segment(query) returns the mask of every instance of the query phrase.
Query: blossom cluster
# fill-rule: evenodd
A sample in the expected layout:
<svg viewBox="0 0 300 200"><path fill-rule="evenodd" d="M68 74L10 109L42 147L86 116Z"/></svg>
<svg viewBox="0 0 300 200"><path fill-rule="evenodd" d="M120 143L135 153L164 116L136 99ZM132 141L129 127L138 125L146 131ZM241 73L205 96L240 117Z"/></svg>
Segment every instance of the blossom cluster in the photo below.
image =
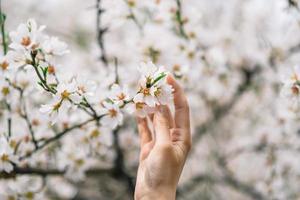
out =
<svg viewBox="0 0 300 200"><path fill-rule="evenodd" d="M139 140L132 113L145 116L155 110L155 105L163 104L172 98L170 85L165 84L167 71L181 82L190 105L193 140L193 148L181 177L179 199L198 199L200 193L206 199L218 199L221 195L233 199L298 199L299 195L299 155L299 82L300 72L299 67L291 68L300 63L299 26L299 2L284 0L263 1L211 0L150 0L146 1L128 0L75 1L45 1L38 5L36 0L11 0L1 2L0 29L5 28L0 37L5 56L0 57L0 199L73 199L78 191L78 198L89 199L121 199L132 199L132 181L139 158ZM56 34L59 38L47 36L44 27L37 26L33 19L8 34L13 27L28 16L36 18L40 22L47 25L47 32ZM149 62L141 64L137 71L137 63L150 60L159 67L162 63L166 68L155 67ZM201 190L201 184L209 184L209 192ZM97 191L93 197L88 196L92 191ZM280 77L288 72L282 83ZM85 180L85 185L76 182ZM215 180L213 185L210 180Z"/></svg>
<svg viewBox="0 0 300 200"><path fill-rule="evenodd" d="M130 91L126 85L123 86L117 81L109 85L105 95L100 94L103 88L99 89L99 84L95 81L89 80L76 76L71 76L71 78L64 80L59 80L60 74L57 72L60 65L57 59L69 52L66 44L55 37L50 37L44 33L45 26L38 26L34 20L30 19L24 24L19 25L16 31L12 31L9 35L11 40L10 49L5 56L1 58L1 95L0 100L6 103L10 111L11 104L13 103L13 92L20 92L20 99L25 98L23 93L28 90L28 84L22 84L18 79L19 73L24 73L34 80L35 85L30 92L37 92L41 96L47 97L46 103L41 103L39 110L46 121L41 122L40 119L29 121L25 105L18 105L22 108L20 115L27 121L31 135L26 135L26 137L19 138L10 130L5 134L0 134L0 172L10 173L14 170L14 166L18 166L23 158L29 157L49 141L50 141L58 135L47 134L45 130L55 128L63 116L76 112L82 112L86 114L87 122L96 122L95 126L90 126L87 131L91 134L84 134L84 137L89 145L99 148L95 141L105 144L105 138L110 137L102 134L111 134L110 131L102 131L105 129L112 130L123 124L124 113L134 114L141 117L145 117L149 114L155 111L156 106L169 104L172 100L172 87L166 83L167 71L162 67L158 67L151 62L141 63L137 70L140 72L140 79L135 90ZM59 164L62 169L68 169L66 174L74 178L74 173L79 177L83 177L83 172L88 168L85 159L87 151L81 149L76 154L71 148L67 148L65 153L60 154L65 162ZM33 128L35 125L40 126L45 133L35 134ZM76 118L72 123L76 126L80 127L80 119ZM64 124L62 131L68 131L70 125ZM70 146L75 146L71 142ZM27 145L24 145L26 140Z"/></svg>

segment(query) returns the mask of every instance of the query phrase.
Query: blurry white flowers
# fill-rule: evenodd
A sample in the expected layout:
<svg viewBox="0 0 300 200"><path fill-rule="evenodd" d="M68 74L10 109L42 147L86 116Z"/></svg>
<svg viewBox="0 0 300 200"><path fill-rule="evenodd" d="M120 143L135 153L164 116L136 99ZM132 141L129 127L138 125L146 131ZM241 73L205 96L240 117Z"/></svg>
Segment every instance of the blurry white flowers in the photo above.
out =
<svg viewBox="0 0 300 200"><path fill-rule="evenodd" d="M293 68L293 72L290 75L285 81L284 79L284 84L282 88L281 95L286 98L290 100L290 104L292 109L298 109L300 104L300 65L299 67L298 65Z"/></svg>
<svg viewBox="0 0 300 200"><path fill-rule="evenodd" d="M51 55L61 56L69 52L69 50L67 48L67 44L61 41L56 37L50 37L50 38L44 41L42 45L42 48L46 54Z"/></svg>
<svg viewBox="0 0 300 200"><path fill-rule="evenodd" d="M0 137L0 172L4 171L8 173L12 171L13 169L13 164L11 163L17 163L17 158L14 154L14 152L12 148L10 146L7 141L4 137Z"/></svg>

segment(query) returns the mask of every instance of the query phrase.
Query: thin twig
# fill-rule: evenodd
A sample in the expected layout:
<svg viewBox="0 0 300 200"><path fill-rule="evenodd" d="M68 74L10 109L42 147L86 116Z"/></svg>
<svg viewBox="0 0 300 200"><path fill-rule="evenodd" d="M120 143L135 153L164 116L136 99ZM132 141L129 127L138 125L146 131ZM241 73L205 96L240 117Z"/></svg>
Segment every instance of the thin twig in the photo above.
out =
<svg viewBox="0 0 300 200"><path fill-rule="evenodd" d="M104 36L108 29L107 27L102 27L102 14L103 14L105 10L101 7L101 0L97 0L96 4L97 14L96 26L97 30L97 38L98 44L100 48L101 52L100 60L105 64L106 67L108 64L108 58L107 58L105 46L104 41Z"/></svg>
<svg viewBox="0 0 300 200"><path fill-rule="evenodd" d="M175 14L175 20L177 23L177 27L179 35L185 39L188 39L188 35L187 35L185 30L184 27L184 23L185 23L183 19L182 12L182 5L181 0L175 0L176 2L177 8Z"/></svg>
<svg viewBox="0 0 300 200"><path fill-rule="evenodd" d="M58 140L64 136L68 133L75 129L80 128L85 125L86 125L91 122L101 119L104 115L101 115L96 118L91 118L85 121L78 124L76 124L62 131L54 136L50 138L49 138L43 142L44 143L40 145L33 151L20 158L20 160L22 160L31 156L39 151L43 149L47 146L53 142L57 141Z"/></svg>

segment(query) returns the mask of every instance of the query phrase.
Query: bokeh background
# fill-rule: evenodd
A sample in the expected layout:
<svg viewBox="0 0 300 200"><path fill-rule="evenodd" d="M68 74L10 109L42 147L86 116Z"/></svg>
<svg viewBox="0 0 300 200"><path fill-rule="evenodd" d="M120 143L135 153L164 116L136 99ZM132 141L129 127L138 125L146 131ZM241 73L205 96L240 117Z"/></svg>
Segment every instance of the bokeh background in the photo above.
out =
<svg viewBox="0 0 300 200"><path fill-rule="evenodd" d="M193 147L184 169L178 188L177 199L191 200L204 199L227 200L265 199L300 200L299 117L297 112L291 111L289 101L280 97L281 84L285 74L300 62L300 14L297 0L126 0L2 0L2 10L7 16L6 27L9 32L28 19L33 17L38 23L47 25L46 33L57 36L68 43L71 53L61 59L62 64L58 71L65 76L75 74L105 83L110 82L114 75L114 61L118 59L120 82L133 85L137 79L137 66L142 61L151 60L159 65L163 65L180 80L185 89L190 102L192 119ZM106 170L89 170L84 180L77 182L56 174L44 177L46 184L45 192L48 199L68 199L81 200L112 199L119 200L133 199L134 181L138 164L139 142L138 136L133 118L128 117L123 127L111 138L113 145L100 155L98 165ZM99 8L104 10L99 16ZM2 180L2 184L6 184L8 180ZM28 174L23 176L40 176Z"/></svg>

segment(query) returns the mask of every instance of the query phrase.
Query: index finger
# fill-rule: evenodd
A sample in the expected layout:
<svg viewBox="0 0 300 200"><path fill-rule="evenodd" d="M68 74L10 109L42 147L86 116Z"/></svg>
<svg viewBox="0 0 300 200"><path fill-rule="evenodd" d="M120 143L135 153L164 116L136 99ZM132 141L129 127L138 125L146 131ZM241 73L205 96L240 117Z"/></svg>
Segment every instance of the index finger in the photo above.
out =
<svg viewBox="0 0 300 200"><path fill-rule="evenodd" d="M190 129L190 124L189 107L188 102L185 95L183 90L181 87L172 76L168 75L167 79L167 83L171 85L173 87L174 91L173 95L174 95L175 116L175 124L176 128L178 128L185 129L189 131Z"/></svg>

